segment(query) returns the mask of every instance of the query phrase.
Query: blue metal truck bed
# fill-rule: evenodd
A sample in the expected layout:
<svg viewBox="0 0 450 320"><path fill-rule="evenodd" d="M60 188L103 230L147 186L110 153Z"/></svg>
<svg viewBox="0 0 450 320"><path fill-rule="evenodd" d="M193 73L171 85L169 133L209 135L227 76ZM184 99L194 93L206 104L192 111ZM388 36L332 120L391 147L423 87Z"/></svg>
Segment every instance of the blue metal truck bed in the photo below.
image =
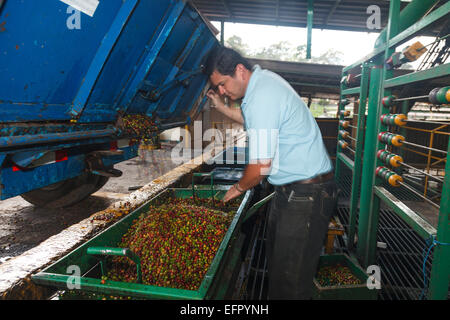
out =
<svg viewBox="0 0 450 320"><path fill-rule="evenodd" d="M100 0L91 12L75 10L97 2L84 0L21 0L2 0L0 4L0 128L1 200L21 194L30 202L40 205L54 204L67 205L65 201L56 201L61 190L68 189L67 185L79 187L88 184L95 190L110 177L120 175L113 168L113 164L137 156L138 146L123 128L123 118L135 115L147 117L154 125L154 134L166 129L190 123L198 114L206 103L207 78L202 72L202 66L207 54L218 42L215 37L215 31L189 3L179 0Z"/></svg>

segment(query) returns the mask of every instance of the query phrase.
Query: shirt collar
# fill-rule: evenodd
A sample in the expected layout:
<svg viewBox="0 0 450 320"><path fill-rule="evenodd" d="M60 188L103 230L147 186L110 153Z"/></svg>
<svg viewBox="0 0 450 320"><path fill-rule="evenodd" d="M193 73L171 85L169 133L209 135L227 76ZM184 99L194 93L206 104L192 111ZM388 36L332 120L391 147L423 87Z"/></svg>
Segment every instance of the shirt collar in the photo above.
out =
<svg viewBox="0 0 450 320"><path fill-rule="evenodd" d="M241 104L241 109L245 109L246 105L247 105L247 101L254 86L255 86L256 78L258 77L258 73L262 70L260 66L257 64L255 64L252 69L252 74L249 80L244 97Z"/></svg>

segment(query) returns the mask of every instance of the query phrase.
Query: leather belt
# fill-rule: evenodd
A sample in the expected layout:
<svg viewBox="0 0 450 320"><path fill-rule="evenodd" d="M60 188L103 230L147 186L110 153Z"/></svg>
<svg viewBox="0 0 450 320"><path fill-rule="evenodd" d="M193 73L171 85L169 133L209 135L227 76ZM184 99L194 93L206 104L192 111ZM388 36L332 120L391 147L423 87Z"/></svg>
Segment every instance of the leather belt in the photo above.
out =
<svg viewBox="0 0 450 320"><path fill-rule="evenodd" d="M330 172L308 179L296 181L285 185L287 186L297 184L313 184L325 182L330 180L334 177L334 173L335 172L331 171Z"/></svg>

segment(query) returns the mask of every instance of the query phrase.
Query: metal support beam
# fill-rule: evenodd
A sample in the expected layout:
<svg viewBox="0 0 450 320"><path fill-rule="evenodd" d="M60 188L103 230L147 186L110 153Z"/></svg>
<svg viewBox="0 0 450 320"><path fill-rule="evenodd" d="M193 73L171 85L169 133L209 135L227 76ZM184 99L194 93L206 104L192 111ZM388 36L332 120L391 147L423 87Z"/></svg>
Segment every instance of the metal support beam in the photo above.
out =
<svg viewBox="0 0 450 320"><path fill-rule="evenodd" d="M276 13L275 15L276 17L275 20L277 24L279 21L279 19L280 15L279 17L280 4L280 0L277 0L276 3Z"/></svg>
<svg viewBox="0 0 450 320"><path fill-rule="evenodd" d="M407 206L388 191L384 187L378 186L374 186L374 193L397 214L420 236L426 241L431 235L436 235L436 229L425 220L419 215Z"/></svg>
<svg viewBox="0 0 450 320"><path fill-rule="evenodd" d="M353 87L355 88L343 89L341 95L343 96L347 95L360 94L360 89L361 91L360 87Z"/></svg>
<svg viewBox="0 0 450 320"><path fill-rule="evenodd" d="M398 31L400 32L408 28L412 25L418 21L432 8L441 1L439 0L412 0L401 12L396 21L396 23L398 26ZM379 36L375 43L375 47L383 47L386 41L388 34L388 28L386 28L381 31ZM389 38L392 39L393 37Z"/></svg>
<svg viewBox="0 0 450 320"><path fill-rule="evenodd" d="M226 12L227 12L229 18L232 19L234 18L232 11L229 5L227 0L222 0L222 3L224 7Z"/></svg>
<svg viewBox="0 0 450 320"><path fill-rule="evenodd" d="M324 20L323 25L327 25L329 20L334 13L337 8L339 5L341 1L342 0L336 0L336 1L326 18Z"/></svg>
<svg viewBox="0 0 450 320"><path fill-rule="evenodd" d="M336 150L336 154L335 173L335 182L339 182L341 178L341 164L338 162L341 161L349 167L345 160L340 158L339 155L342 154L342 149L339 143L339 138L338 138ZM338 114L339 120L344 120L344 115L340 113L340 111L345 110L345 105L341 103L341 99L343 98L342 91L343 91L345 87L343 82L341 82L340 85L340 90L341 94L340 99L338 106ZM338 131L342 129L343 129L341 125L339 123L338 127ZM345 72L342 72L342 76L341 78L346 75ZM353 170L353 163L351 167L351 170Z"/></svg>
<svg viewBox="0 0 450 320"><path fill-rule="evenodd" d="M444 182L442 190L442 196L440 204L439 220L438 223L436 240L438 241L434 250L433 257L433 262L428 297L429 299L438 300L436 299L447 300L448 296L448 291L450 271L450 227L449 222L450 218L450 142L449 140L447 159Z"/></svg>
<svg viewBox="0 0 450 320"><path fill-rule="evenodd" d="M380 161L376 158L376 153L380 148L380 143L377 138L378 132L387 128L379 121L381 114L389 112L389 109L384 107L380 102L384 96L391 94L389 90L385 90L385 80L393 77L393 70L386 70L385 66L383 62L395 51L389 47L389 40L398 34L399 30L398 18L400 14L400 0L392 0L390 3L389 17L387 29L387 40L385 46L385 54L380 66L380 78L377 78L375 83L371 84L371 90L373 85L377 90L373 92L372 98L375 95L377 102L374 106L375 112L368 113L375 117L368 120L366 133L371 132L367 135L372 139L369 143L366 139L365 147L366 145L364 156L368 155L370 158L365 163L369 169L366 173L371 175L367 178L370 182L365 184L363 179L363 186L367 188L366 191L369 195L368 199L370 199L368 208L363 213L363 198L361 195L361 208L358 232L358 238L361 243L358 242L358 253L364 266L368 266L375 263L377 243L376 239L378 227L380 204L380 199L374 195L373 188L376 184L380 184L380 179L375 176L375 169ZM369 129L369 122L374 126ZM364 213L365 219L361 218Z"/></svg>
<svg viewBox="0 0 450 320"><path fill-rule="evenodd" d="M450 62L445 64L441 65L425 70L419 71L409 74L390 79L385 81L385 87L388 88L399 86L416 82L420 81L424 81L434 79L440 77L444 77L450 74Z"/></svg>
<svg viewBox="0 0 450 320"><path fill-rule="evenodd" d="M375 167L372 165L376 156L376 152L372 146L376 144L377 138L376 125L378 120L377 117L377 109L380 102L378 92L379 92L382 73L382 69L383 61L379 57L376 61L378 65L372 68L370 72L370 81L368 105L368 113L366 123L365 148L363 156L363 163L365 164L362 169L360 200L360 205L358 225L358 232L357 255L360 258L365 262L361 263L366 266L369 265L365 260L367 243L367 236L369 228L369 215L373 198L372 186L374 185Z"/></svg>
<svg viewBox="0 0 450 320"><path fill-rule="evenodd" d="M308 0L307 22L307 50L306 59L311 59L311 55L312 37L313 17L314 5L314 0Z"/></svg>
<svg viewBox="0 0 450 320"><path fill-rule="evenodd" d="M222 19L221 23L220 38L220 42L223 47L224 45L224 22Z"/></svg>
<svg viewBox="0 0 450 320"><path fill-rule="evenodd" d="M365 63L362 66L360 85L358 113L358 117L356 137L356 143L354 161L354 169L352 179L352 187L350 201L349 226L348 246L351 251L354 249L354 238L356 231L356 220L358 209L358 203L361 184L361 175L363 164L362 165L363 149L363 143L366 121L365 117L369 85L369 80L370 68L369 64Z"/></svg>
<svg viewBox="0 0 450 320"><path fill-rule="evenodd" d="M389 41L389 46L391 47L400 45L405 42L409 39L413 38L417 33L433 24L437 20L441 19L447 15L450 8L450 2L447 2L437 9L429 14L429 15L418 21L404 30L400 29L401 32ZM343 71L348 71L356 67L362 63L362 62L370 60L383 53L384 53L384 49L383 45L375 48L372 52L353 64L344 68Z"/></svg>
<svg viewBox="0 0 450 320"><path fill-rule="evenodd" d="M352 160L347 156L343 153L342 152L338 152L336 156L336 159L341 161L352 171L354 171L354 161Z"/></svg>

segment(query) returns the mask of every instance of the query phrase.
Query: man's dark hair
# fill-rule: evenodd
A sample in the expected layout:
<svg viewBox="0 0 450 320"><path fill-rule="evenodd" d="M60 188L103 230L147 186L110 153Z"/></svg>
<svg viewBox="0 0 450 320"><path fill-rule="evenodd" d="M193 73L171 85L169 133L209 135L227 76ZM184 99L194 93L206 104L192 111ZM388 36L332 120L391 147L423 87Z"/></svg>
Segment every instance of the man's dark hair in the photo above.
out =
<svg viewBox="0 0 450 320"><path fill-rule="evenodd" d="M249 70L253 69L252 68L252 64L238 52L232 49L220 46L213 49L206 60L204 72L209 76L215 71L218 71L220 74L225 75L233 76L235 72L235 69L238 64L241 64Z"/></svg>

